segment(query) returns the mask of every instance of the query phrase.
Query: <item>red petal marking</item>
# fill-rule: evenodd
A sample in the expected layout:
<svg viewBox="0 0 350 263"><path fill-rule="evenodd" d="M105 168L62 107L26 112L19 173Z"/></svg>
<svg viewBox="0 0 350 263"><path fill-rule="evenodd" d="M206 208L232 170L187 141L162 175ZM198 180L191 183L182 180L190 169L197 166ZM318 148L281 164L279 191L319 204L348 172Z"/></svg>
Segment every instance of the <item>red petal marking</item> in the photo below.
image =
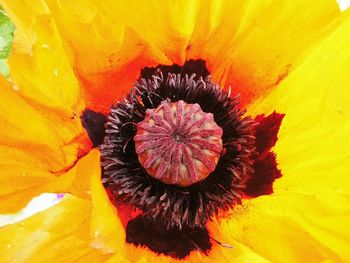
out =
<svg viewBox="0 0 350 263"><path fill-rule="evenodd" d="M184 113L183 115L184 107L184 102L180 100L177 104L176 121L176 126L175 131L178 132L183 129L182 128L183 123L182 121L183 117Z"/></svg>
<svg viewBox="0 0 350 263"><path fill-rule="evenodd" d="M153 117L155 121L155 125L162 127L164 127L167 131L171 132L172 131L172 127L171 126L168 122L164 121L164 119L160 116L155 114Z"/></svg>
<svg viewBox="0 0 350 263"><path fill-rule="evenodd" d="M187 168L192 182L196 182L198 179L198 177L195 169L194 166L192 159L192 157L188 151L188 147L183 144L181 145L182 151L183 161Z"/></svg>
<svg viewBox="0 0 350 263"><path fill-rule="evenodd" d="M85 109L81 116L81 121L83 126L86 130L90 139L93 144L94 148L102 143L105 136L105 130L104 126L106 122L106 116L101 113L95 112L89 109Z"/></svg>
<svg viewBox="0 0 350 263"><path fill-rule="evenodd" d="M211 160L207 158L206 157L206 156L200 149L196 147L192 144L188 144L189 149L190 149L194 156L194 158L195 158L199 160L206 165L206 166L210 171L214 171L215 167L215 164L211 162Z"/></svg>
<svg viewBox="0 0 350 263"><path fill-rule="evenodd" d="M164 174L169 166L171 161L172 154L174 150L173 143L169 144L167 148L169 149L167 151L162 158L161 162L157 171L155 175L156 178L161 178Z"/></svg>
<svg viewBox="0 0 350 263"><path fill-rule="evenodd" d="M149 132L156 133L168 133L168 130L165 128L158 126L146 124L147 123L142 122L141 124L140 122L140 127L144 129Z"/></svg>
<svg viewBox="0 0 350 263"><path fill-rule="evenodd" d="M280 126L285 115L274 112L266 117L263 115L258 115L255 120L258 124L255 129L255 133L256 139L255 144L257 152L254 157L254 165L253 163L254 172L251 177L247 182L244 194L250 197L258 197L256 196L271 194L273 191L273 184L274 180L282 176L281 171L277 168L277 164L275 156L271 149L275 144L277 140L277 136Z"/></svg>
<svg viewBox="0 0 350 263"><path fill-rule="evenodd" d="M220 153L222 152L222 147L214 143L211 143L210 141L202 139L194 138L192 140L192 138L188 140L190 143L201 146L202 148L210 150L215 152Z"/></svg>
<svg viewBox="0 0 350 263"><path fill-rule="evenodd" d="M157 140L153 140L145 142L144 142L136 148L136 153L138 154L143 152L147 150L147 149L151 149L156 148L168 143L171 139L167 136L165 137L161 137Z"/></svg>
<svg viewBox="0 0 350 263"><path fill-rule="evenodd" d="M172 155L172 159L171 176L172 174L171 182L174 184L176 184L178 181L179 167L181 162L180 149L180 145L176 144L175 147L174 154Z"/></svg>
<svg viewBox="0 0 350 263"><path fill-rule="evenodd" d="M194 114L198 112L199 110L200 112L200 106L197 104L193 104L191 108L190 108L188 113L186 113L184 121L184 125L179 129L179 132L184 132L184 129L188 129L187 128L191 123L190 121L193 115Z"/></svg>
<svg viewBox="0 0 350 263"><path fill-rule="evenodd" d="M164 113L166 120L170 125L172 129L173 129L176 124L174 124L172 114L168 104L166 103L163 108L164 109Z"/></svg>

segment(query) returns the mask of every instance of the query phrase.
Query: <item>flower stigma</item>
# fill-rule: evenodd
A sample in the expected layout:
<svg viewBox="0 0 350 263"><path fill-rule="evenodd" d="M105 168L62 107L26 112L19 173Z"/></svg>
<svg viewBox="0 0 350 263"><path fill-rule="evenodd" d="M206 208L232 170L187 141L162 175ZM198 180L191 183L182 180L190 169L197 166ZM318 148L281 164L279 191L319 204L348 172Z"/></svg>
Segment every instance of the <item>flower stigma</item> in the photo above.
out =
<svg viewBox="0 0 350 263"><path fill-rule="evenodd" d="M139 160L150 176L161 181L166 184L172 184L184 187L189 186L205 179L215 168L223 149L221 140L222 130L215 122L211 113L204 113L198 104L187 104L182 99L177 102L172 102L164 101L155 109L147 109L145 119L141 122L137 124L137 133L134 138L136 151Z"/></svg>

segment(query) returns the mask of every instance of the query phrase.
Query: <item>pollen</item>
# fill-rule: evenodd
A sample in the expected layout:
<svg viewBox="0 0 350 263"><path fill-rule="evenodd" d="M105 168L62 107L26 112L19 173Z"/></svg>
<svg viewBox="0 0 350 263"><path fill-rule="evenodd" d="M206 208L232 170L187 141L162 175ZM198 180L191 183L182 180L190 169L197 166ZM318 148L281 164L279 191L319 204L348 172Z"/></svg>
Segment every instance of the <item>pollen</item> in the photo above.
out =
<svg viewBox="0 0 350 263"><path fill-rule="evenodd" d="M212 113L203 112L199 104L188 104L181 100L176 102L172 102L165 100L156 109L147 109L144 120L137 124L137 132L134 138L136 151L140 163L145 169L150 176L166 184L176 185L182 187L186 187L204 180L210 173L214 171L223 150L222 139L223 130L216 124Z"/></svg>

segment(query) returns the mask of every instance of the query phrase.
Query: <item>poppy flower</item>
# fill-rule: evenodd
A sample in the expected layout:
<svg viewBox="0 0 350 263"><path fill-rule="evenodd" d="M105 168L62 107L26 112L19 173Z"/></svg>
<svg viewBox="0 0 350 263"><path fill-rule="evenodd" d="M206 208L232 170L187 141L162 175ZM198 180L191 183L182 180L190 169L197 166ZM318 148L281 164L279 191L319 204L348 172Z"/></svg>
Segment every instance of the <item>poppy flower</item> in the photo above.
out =
<svg viewBox="0 0 350 263"><path fill-rule="evenodd" d="M16 26L13 50L8 62L10 70L9 79L1 78L0 131L0 213L13 213L23 208L31 198L45 192L67 193L60 203L20 222L0 228L1 260L5 262L41 261L164 262L180 260L198 262L281 262L322 261L345 262L350 260L347 250L349 242L349 154L350 110L349 106L350 20L348 11L341 13L335 1L321 1L311 4L304 1L264 1L260 2L224 1L149 1L145 2L133 1L5 1L0 1Z"/></svg>

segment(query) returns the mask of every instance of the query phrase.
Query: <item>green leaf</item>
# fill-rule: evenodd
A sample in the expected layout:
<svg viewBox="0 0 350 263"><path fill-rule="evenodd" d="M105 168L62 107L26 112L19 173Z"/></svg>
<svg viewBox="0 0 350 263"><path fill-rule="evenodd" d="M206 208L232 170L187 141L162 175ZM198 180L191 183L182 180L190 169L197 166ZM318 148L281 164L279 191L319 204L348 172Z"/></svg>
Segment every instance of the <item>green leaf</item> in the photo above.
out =
<svg viewBox="0 0 350 263"><path fill-rule="evenodd" d="M12 43L14 30L15 28L14 24L13 24L5 13L4 10L0 9L0 59L3 59L8 57L11 51L12 47Z"/></svg>
<svg viewBox="0 0 350 263"><path fill-rule="evenodd" d="M8 67L6 61L6 60L10 54L12 47L13 35L15 28L14 24L11 22L9 18L4 11L0 5L0 72L3 76L8 77L9 72L8 71Z"/></svg>

